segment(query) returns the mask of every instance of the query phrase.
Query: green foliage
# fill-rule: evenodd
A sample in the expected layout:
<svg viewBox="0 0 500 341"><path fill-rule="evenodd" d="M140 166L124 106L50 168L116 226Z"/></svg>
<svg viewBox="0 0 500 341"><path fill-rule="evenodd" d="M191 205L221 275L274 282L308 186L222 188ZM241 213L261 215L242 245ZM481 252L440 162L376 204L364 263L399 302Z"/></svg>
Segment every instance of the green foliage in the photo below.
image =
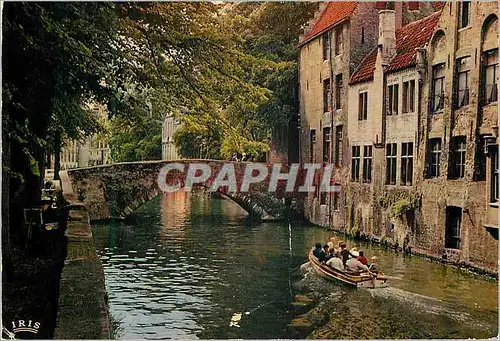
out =
<svg viewBox="0 0 500 341"><path fill-rule="evenodd" d="M162 143L161 138L161 122L151 117L144 117L139 120L131 121L125 118L117 117L111 121L109 144L110 146L111 158L116 162L125 162L147 160L156 160L161 159L161 147Z"/></svg>
<svg viewBox="0 0 500 341"><path fill-rule="evenodd" d="M222 132L220 126L212 124L212 125L199 121L191 120L187 116L183 121L183 125L175 132L174 139L176 145L180 146L179 152L182 157L191 158L220 159L221 157Z"/></svg>
<svg viewBox="0 0 500 341"><path fill-rule="evenodd" d="M78 139L94 133L110 134L110 147L115 161L149 160L161 158L161 128L164 115L172 112L184 126L174 137L182 155L187 157L228 158L236 150L258 159L268 151L271 131L287 122L298 113L297 86L297 44L301 26L310 18L317 4L307 3L273 3L217 4L209 2L149 2L121 3L99 2L10 2L3 5L3 84L2 129L9 137L10 164L2 165L13 175L10 193L16 193L17 208L38 203L40 177L43 173L45 153L53 150L58 137ZM111 119L109 126L105 126L86 104L94 102L106 105Z"/></svg>
<svg viewBox="0 0 500 341"><path fill-rule="evenodd" d="M268 2L259 4L249 3L234 4L228 12L231 16L233 27L243 42L244 50L254 56L267 61L263 66L255 68L252 80L270 90L271 94L268 101L258 107L258 118L271 129L276 129L289 122L294 115L298 115L298 72L296 62L298 58L298 39L302 28L313 15L317 7L317 3L276 3Z"/></svg>
<svg viewBox="0 0 500 341"><path fill-rule="evenodd" d="M419 205L419 200L416 198L402 198L392 205L392 215L396 217L403 217L407 214L405 213L415 210Z"/></svg>
<svg viewBox="0 0 500 341"><path fill-rule="evenodd" d="M396 193L386 193L378 198L378 201L381 206L386 209L390 209L391 216L398 218L404 217L408 213L418 208L420 204L420 196L416 193L410 193L398 192Z"/></svg>

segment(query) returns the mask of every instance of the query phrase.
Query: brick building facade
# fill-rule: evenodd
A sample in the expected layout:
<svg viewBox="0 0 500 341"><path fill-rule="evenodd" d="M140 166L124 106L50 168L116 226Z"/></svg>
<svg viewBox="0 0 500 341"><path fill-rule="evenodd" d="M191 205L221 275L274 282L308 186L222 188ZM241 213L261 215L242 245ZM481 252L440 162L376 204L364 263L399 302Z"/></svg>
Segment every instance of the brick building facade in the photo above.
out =
<svg viewBox="0 0 500 341"><path fill-rule="evenodd" d="M305 207L306 214L312 222L350 232L359 231L429 255L484 268L496 269L498 256L498 119L497 98L498 52L497 3L451 2L437 6L427 3L380 3L335 3L349 13L344 20L344 33L349 42L344 53L346 64L331 62L321 64L322 41L325 31L319 32L321 39L308 39L307 29L301 43L300 82L302 132L301 149L302 162L330 161L337 165L336 175L342 185L341 194L333 193L331 198L311 195ZM339 91L343 104L338 110L334 103L339 93L335 83L330 90L314 79L325 81L325 71L334 80L340 69L345 85ZM327 11L327 6L312 23L312 33ZM337 23L329 18L332 25L322 24L335 30ZM324 104L329 96L333 104ZM361 31L363 39L355 41ZM329 50L335 49L335 39ZM327 115L327 108L335 108Z"/></svg>

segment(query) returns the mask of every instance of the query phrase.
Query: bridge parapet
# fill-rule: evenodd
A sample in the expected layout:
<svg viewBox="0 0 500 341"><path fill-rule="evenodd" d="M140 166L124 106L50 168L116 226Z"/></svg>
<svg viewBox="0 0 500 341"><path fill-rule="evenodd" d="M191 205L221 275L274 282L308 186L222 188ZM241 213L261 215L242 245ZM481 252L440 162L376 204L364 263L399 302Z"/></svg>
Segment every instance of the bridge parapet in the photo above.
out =
<svg viewBox="0 0 500 341"><path fill-rule="evenodd" d="M180 183L184 186L188 164L199 163L209 165L211 172L209 177L205 182L193 185L210 188L213 184L216 176L225 164L233 164L237 187L237 191L232 191L226 186L220 187L218 191L241 206L251 215L266 220L282 219L285 215L288 208L285 198L297 197L297 193L285 193L286 181L278 181L276 191L271 193L267 191L273 167L269 164L263 164L268 170L268 176L262 182L250 184L248 192L238 191L241 187L245 168L254 163L244 162L230 162L218 160L189 160L163 161L153 161L120 163L84 168L72 169L67 171L67 184L63 191L84 203L87 207L91 220L101 220L113 218L124 218L134 211L145 202L152 199L161 193L158 183L158 178L163 167L169 164L179 163L186 166L183 172L170 171L164 180L170 184ZM281 170L282 174L288 171L288 166L282 166ZM301 183L296 183L296 188Z"/></svg>

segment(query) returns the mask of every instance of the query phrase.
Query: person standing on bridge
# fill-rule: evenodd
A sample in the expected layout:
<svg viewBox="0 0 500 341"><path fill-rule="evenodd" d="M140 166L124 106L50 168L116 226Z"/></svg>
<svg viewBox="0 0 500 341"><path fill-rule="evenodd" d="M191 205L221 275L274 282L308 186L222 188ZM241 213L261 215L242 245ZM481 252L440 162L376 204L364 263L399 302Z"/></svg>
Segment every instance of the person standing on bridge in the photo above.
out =
<svg viewBox="0 0 500 341"><path fill-rule="evenodd" d="M238 153L236 152L234 152L232 156L231 161L239 162L237 161L239 161L238 157Z"/></svg>

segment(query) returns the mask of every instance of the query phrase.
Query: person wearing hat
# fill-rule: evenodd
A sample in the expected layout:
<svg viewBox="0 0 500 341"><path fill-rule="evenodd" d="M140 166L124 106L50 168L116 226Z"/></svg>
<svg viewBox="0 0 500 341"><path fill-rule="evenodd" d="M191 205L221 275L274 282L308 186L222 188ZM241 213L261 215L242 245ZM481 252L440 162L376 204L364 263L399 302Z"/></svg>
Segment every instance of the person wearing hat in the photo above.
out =
<svg viewBox="0 0 500 341"><path fill-rule="evenodd" d="M346 265L346 269L353 272L362 272L360 271L370 272L369 268L358 260L357 257L359 257L359 252L356 250L351 250L350 253L350 258L347 260Z"/></svg>

